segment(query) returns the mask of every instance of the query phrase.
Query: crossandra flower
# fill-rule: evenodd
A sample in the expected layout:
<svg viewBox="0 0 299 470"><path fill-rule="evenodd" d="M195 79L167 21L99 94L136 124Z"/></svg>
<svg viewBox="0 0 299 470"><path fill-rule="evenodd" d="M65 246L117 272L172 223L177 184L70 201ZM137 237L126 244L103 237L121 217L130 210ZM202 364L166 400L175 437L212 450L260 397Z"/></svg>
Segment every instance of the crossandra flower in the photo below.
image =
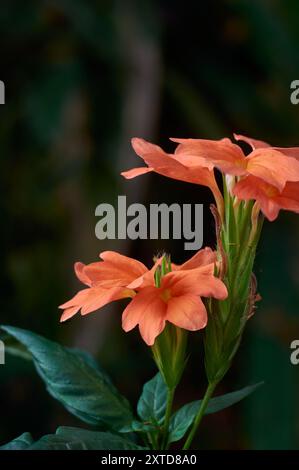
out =
<svg viewBox="0 0 299 470"><path fill-rule="evenodd" d="M107 251L100 254L102 261L93 263L86 265L80 262L75 263L75 271L76 275L81 282L89 287L80 291L70 300L59 307L65 309L61 317L61 321L67 320L73 316L81 309L81 314L85 315L94 311L115 300L128 297L134 297L135 291L131 289L127 289L126 286L147 272L149 271L144 264L138 261L115 252L111 251Z"/></svg>
<svg viewBox="0 0 299 470"><path fill-rule="evenodd" d="M233 191L234 195L243 200L248 200L252 199L256 200L265 216L271 221L276 219L281 209L292 211L298 213L299 211L299 182L290 180L285 185L281 191L277 186L270 184L263 179L252 176L248 176L243 178L234 186ZM271 148L275 151L281 152L285 157L286 166L295 159L299 159L299 147L270 147L269 143L244 136L235 134L235 139L246 142L251 147L254 152L257 149L267 149ZM278 167L276 172L279 173ZM282 172L285 170L282 167Z"/></svg>
<svg viewBox="0 0 299 470"><path fill-rule="evenodd" d="M286 148L272 147L265 142L235 134L236 140L242 140L248 143L252 147L252 151L246 156L240 147L227 138L219 140L189 139L171 139L179 144L176 153L181 155L186 154L194 158L199 157L201 162L206 159L207 164L212 164L224 173L239 177L254 176L275 187L280 191L283 190L287 182L295 182L299 181L299 161L295 158L299 157L299 148Z"/></svg>
<svg viewBox="0 0 299 470"><path fill-rule="evenodd" d="M159 258L150 270L138 261L113 252L105 252L100 255L103 261L86 265L76 263L75 270L78 278L90 287L78 292L71 300L60 306L64 311L60 321L68 320L81 309L81 314L85 315L100 308L110 302L126 297L132 299L122 314L122 327L126 332L131 330L138 325L143 340L149 345L153 345L156 338L164 329L167 321L181 328L192 331L199 330L205 327L207 322L207 314L206 309L200 297L212 297L224 300L227 296L227 290L223 282L214 275L216 257L214 252L208 248L200 251L192 258L182 265L171 264L171 271L161 277L159 287L155 282L155 273L163 258Z"/></svg>
<svg viewBox="0 0 299 470"><path fill-rule="evenodd" d="M281 209L282 209L299 213L299 182L287 182L284 188L281 192L274 186L267 183L261 179L253 176L247 176L236 184L233 189L233 194L241 200L251 200L253 199L257 201L262 211L269 221L272 221L276 219Z"/></svg>
<svg viewBox="0 0 299 470"><path fill-rule="evenodd" d="M222 196L215 179L213 168L213 164L206 161L206 159L191 155L178 153L170 154L165 152L158 146L139 138L132 138L132 144L133 148L138 156L147 164L147 167L141 167L132 169L121 173L126 179L131 179L150 172L154 172L173 179L205 186L210 188L216 201L220 212L222 207Z"/></svg>

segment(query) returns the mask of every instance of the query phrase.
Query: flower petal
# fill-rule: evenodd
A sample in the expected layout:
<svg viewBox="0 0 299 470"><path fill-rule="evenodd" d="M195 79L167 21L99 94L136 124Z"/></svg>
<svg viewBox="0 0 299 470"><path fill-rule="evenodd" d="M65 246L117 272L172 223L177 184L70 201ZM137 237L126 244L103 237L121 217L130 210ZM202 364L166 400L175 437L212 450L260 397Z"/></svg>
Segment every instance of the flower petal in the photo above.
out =
<svg viewBox="0 0 299 470"><path fill-rule="evenodd" d="M282 153L287 156L299 159L299 147L273 147L269 144L266 142L248 137L242 135L234 134L234 138L238 141L243 141L250 145L251 146L253 150L261 148L266 148L270 147L277 151L281 152Z"/></svg>
<svg viewBox="0 0 299 470"><path fill-rule="evenodd" d="M136 295L128 305L124 311L122 317L122 328L127 332L133 329L138 323L141 335L147 345L153 345L156 337L161 333L165 326L166 303L160 298L161 290L157 288L148 286L144 288L138 293Z"/></svg>
<svg viewBox="0 0 299 470"><path fill-rule="evenodd" d="M288 147L290 148L284 147L274 147L274 150L276 150L280 152L289 157L293 157L294 158L299 159L299 147Z"/></svg>
<svg viewBox="0 0 299 470"><path fill-rule="evenodd" d="M177 154L181 154L185 153L193 156L197 156L205 159L213 163L218 168L226 173L236 175L242 175L245 173L246 167L245 157L240 147L230 141L230 139L213 140L197 139L172 139L171 140L180 144L176 152Z"/></svg>
<svg viewBox="0 0 299 470"><path fill-rule="evenodd" d="M205 158L195 155L190 154L189 155L188 150L185 150L183 145L178 145L172 157L185 166L189 168L204 167L208 168L209 170L213 170L214 166L214 164Z"/></svg>
<svg viewBox="0 0 299 470"><path fill-rule="evenodd" d="M233 133L235 140L240 141L246 142L247 144L251 146L253 150L261 148L266 148L271 146L266 142L248 137L238 134Z"/></svg>
<svg viewBox="0 0 299 470"><path fill-rule="evenodd" d="M249 199L254 199L258 201L261 207L261 209L269 221L272 221L276 219L281 209L289 210L298 213L299 211L299 182L288 182L281 193L273 186L266 183L261 179L250 176L238 182L233 191L236 196L240 199L248 200Z"/></svg>
<svg viewBox="0 0 299 470"><path fill-rule="evenodd" d="M144 158L144 155L148 154L159 153L163 154L165 153L162 149L162 148L155 144L153 144L145 140L145 139L135 137L131 139L131 143L134 150L136 154L142 158Z"/></svg>
<svg viewBox="0 0 299 470"><path fill-rule="evenodd" d="M143 167L139 168L135 168L127 171L121 172L121 174L124 178L128 179L132 179L136 177L153 171L153 168L146 167Z"/></svg>
<svg viewBox="0 0 299 470"><path fill-rule="evenodd" d="M161 288L166 289L170 289L171 295L175 297L186 294L192 294L207 297L213 297L222 300L226 298L228 294L227 289L224 283L213 275L214 269L214 263L198 268L185 271L174 271L165 275L162 280Z"/></svg>
<svg viewBox="0 0 299 470"><path fill-rule="evenodd" d="M84 305L88 302L90 298L93 294L93 292L92 288L87 288L89 289L84 289L80 291L71 299L58 307L64 309L65 309L60 319L61 322L65 321L75 315L82 307Z"/></svg>
<svg viewBox="0 0 299 470"><path fill-rule="evenodd" d="M144 264L134 259L112 251L106 251L100 254L103 261L89 264L84 269L84 273L90 280L91 278L93 284L104 287L126 286L137 278L148 271L148 270Z"/></svg>
<svg viewBox="0 0 299 470"><path fill-rule="evenodd" d="M65 319L70 318L72 312L76 312L73 315L81 309L81 314L84 315L96 310L111 302L123 298L132 297L136 294L134 291L123 287L116 287L108 289L104 288L101 286L95 286L90 288L79 291L72 299L61 305L59 307L70 311L68 312L64 311L63 318Z"/></svg>
<svg viewBox="0 0 299 470"><path fill-rule="evenodd" d="M86 266L84 263L80 262L76 262L74 266L75 273L79 280L83 283L89 286L91 286L92 281L90 279L84 272L84 270Z"/></svg>
<svg viewBox="0 0 299 470"><path fill-rule="evenodd" d="M147 315L143 315L139 322L139 330L142 337L145 342L148 346L152 346L154 344L156 337L160 335L160 333L164 330L166 321L165 318L166 312L165 305L160 304L157 298L157 300L151 308L150 313L147 309Z"/></svg>
<svg viewBox="0 0 299 470"><path fill-rule="evenodd" d="M71 307L64 310L63 314L61 315L60 322L63 322L69 319L75 315L79 310L80 308L80 306L74 306L76 307Z"/></svg>
<svg viewBox="0 0 299 470"><path fill-rule="evenodd" d="M281 191L282 191L287 181L299 181L299 161L291 157L288 157L280 152L271 148L259 149L255 150L246 158L247 162L247 169L248 173L259 178L276 187Z"/></svg>
<svg viewBox="0 0 299 470"><path fill-rule="evenodd" d="M126 256L114 251L106 251L100 253L100 257L104 262L108 262L115 265L123 270L128 270L133 276L140 275L144 273L148 270L146 266L141 262L133 258Z"/></svg>
<svg viewBox="0 0 299 470"><path fill-rule="evenodd" d="M279 205L275 201L274 196L280 192L274 186L270 185L259 178L252 176L248 176L240 181L236 184L233 190L233 194L242 200L255 200L259 202L262 211L270 222L276 219L278 215L280 209Z"/></svg>
<svg viewBox="0 0 299 470"><path fill-rule="evenodd" d="M287 183L282 193L276 196L275 198L275 202L283 209L291 211L298 213L299 211L299 183L290 182L288 183Z"/></svg>
<svg viewBox="0 0 299 470"><path fill-rule="evenodd" d="M278 216L279 212L281 208L274 200L270 199L263 199L260 203L262 211L269 221L274 221Z"/></svg>
<svg viewBox="0 0 299 470"><path fill-rule="evenodd" d="M194 331L199 330L205 327L207 323L207 314L206 309L200 297L191 294L188 294L177 297L172 297L168 302L167 312L166 319L170 322L179 327L190 331Z"/></svg>
<svg viewBox="0 0 299 470"><path fill-rule="evenodd" d="M176 266L176 269L181 270L187 270L197 268L201 266L202 266L216 262L217 258L216 252L211 249L212 248L206 247L204 249L200 250L191 258L181 265Z"/></svg>
<svg viewBox="0 0 299 470"><path fill-rule="evenodd" d="M202 185L210 187L212 191L216 188L216 183L213 172L206 167L211 166L202 160L198 159L197 162L192 158L187 157L184 159L177 155L169 154L163 151L163 149L158 146L144 140L145 139L134 138L132 141L132 145L135 151L144 161L149 166L149 171L153 171L163 176L169 177L178 180ZM135 169L128 172L121 173L127 178L132 178L148 171L141 169Z"/></svg>
<svg viewBox="0 0 299 470"><path fill-rule="evenodd" d="M84 303L88 297L90 292L90 288L86 288L78 292L73 298L58 307L63 309L73 307Z"/></svg>
<svg viewBox="0 0 299 470"><path fill-rule="evenodd" d="M85 315L97 310L111 302L117 300L129 297L133 297L135 294L135 292L128 289L124 289L123 287L116 287L108 289L99 288L95 287L96 288L91 288L90 296L84 304L81 309L81 315Z"/></svg>

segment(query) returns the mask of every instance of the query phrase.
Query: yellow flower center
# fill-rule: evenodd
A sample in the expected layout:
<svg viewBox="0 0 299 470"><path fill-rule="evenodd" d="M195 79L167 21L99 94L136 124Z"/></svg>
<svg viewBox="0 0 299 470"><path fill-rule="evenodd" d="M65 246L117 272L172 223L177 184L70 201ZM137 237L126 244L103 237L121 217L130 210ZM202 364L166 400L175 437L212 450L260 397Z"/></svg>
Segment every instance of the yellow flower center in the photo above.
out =
<svg viewBox="0 0 299 470"><path fill-rule="evenodd" d="M247 165L247 162L245 158L243 159L239 159L235 160L234 164L238 167L244 169L246 169Z"/></svg>
<svg viewBox="0 0 299 470"><path fill-rule="evenodd" d="M160 296L162 300L166 303L170 300L171 296L171 293L169 289L164 289L166 290L163 290Z"/></svg>
<svg viewBox="0 0 299 470"><path fill-rule="evenodd" d="M264 187L264 191L267 197L272 198L277 196L278 194L279 196L279 191L276 187L268 185L265 185Z"/></svg>
<svg viewBox="0 0 299 470"><path fill-rule="evenodd" d="M127 298L133 298L136 294L136 292L134 290L130 289L124 289L122 293L123 297L125 298L129 297Z"/></svg>

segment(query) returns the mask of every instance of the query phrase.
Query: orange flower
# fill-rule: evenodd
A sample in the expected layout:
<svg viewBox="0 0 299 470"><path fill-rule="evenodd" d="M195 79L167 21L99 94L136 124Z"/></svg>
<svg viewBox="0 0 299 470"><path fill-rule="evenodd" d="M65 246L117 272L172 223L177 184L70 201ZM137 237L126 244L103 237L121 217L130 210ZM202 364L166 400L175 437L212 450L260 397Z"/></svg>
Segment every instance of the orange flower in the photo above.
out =
<svg viewBox="0 0 299 470"><path fill-rule="evenodd" d="M129 331L138 325L142 337L148 345L153 345L156 337L162 332L167 321L187 330L198 330L205 327L207 322L207 315L205 307L199 296L214 297L218 299L223 299L227 297L227 290L222 281L213 275L217 255L211 250L207 248L200 251L183 265L172 265L173 271L166 274L162 277L160 286L156 287L154 278L155 272L163 258L158 259L150 271L140 262L113 252L106 252L101 254L102 262L85 265L76 262L75 270L79 279L90 287L77 293L71 300L60 306L64 311L60 321L64 321L76 314L81 309L82 316L98 309L111 301L127 297L132 299L124 311L122 318L122 326L125 331Z"/></svg>
<svg viewBox="0 0 299 470"><path fill-rule="evenodd" d="M166 153L158 146L139 138L132 138L132 144L133 148L138 156L142 158L148 167L135 168L121 173L125 178L130 179L149 172L155 172L174 179L198 184L208 186L213 186L215 183L213 172L209 171L207 167L208 165L204 159L192 158L183 159L178 155Z"/></svg>
<svg viewBox="0 0 299 470"><path fill-rule="evenodd" d="M283 209L299 213L299 182L287 182L284 188L281 192L274 186L267 183L259 178L252 176L247 176L236 184L233 189L233 194L240 199L247 200L255 199L258 202L262 211L269 221L272 221L276 219L281 209Z"/></svg>
<svg viewBox="0 0 299 470"><path fill-rule="evenodd" d="M208 247L200 250L191 258L181 265L177 265L171 262L171 271L184 270L188 270L193 269L210 264L216 263L217 257L216 252L212 250ZM129 284L127 287L131 289L135 289L141 287L151 286L155 284L154 274L157 268L162 262L163 256L160 256L156 261L152 268Z"/></svg>
<svg viewBox="0 0 299 470"><path fill-rule="evenodd" d="M212 168L214 166L203 158L178 152L174 154L169 154L165 152L158 146L139 138L132 138L132 144L133 148L138 156L142 158L147 165L147 167L136 168L120 173L127 179L135 178L137 176L152 172L174 179L197 184L209 187L213 193L219 209L221 212L222 204L222 196L217 185Z"/></svg>
<svg viewBox="0 0 299 470"><path fill-rule="evenodd" d="M107 251L100 254L100 257L103 261L85 265L79 262L75 264L75 272L79 280L90 287L80 291L70 300L59 307L65 310L61 317L61 321L65 321L75 315L81 308L81 314L84 315L96 310L113 301L127 297L133 297L136 293L131 289L124 288L129 284L141 276L148 271L145 265L138 261L115 252Z"/></svg>
<svg viewBox="0 0 299 470"><path fill-rule="evenodd" d="M280 210L282 209L299 212L299 183L291 180L285 184L282 190L276 186L268 183L264 180L253 176L248 176L237 183L232 192L240 199L248 200L249 199L255 199L259 204L262 211L271 222L276 219ZM239 141L243 141L250 145L253 151L257 149L271 149L284 155L286 164L293 164L294 158L299 160L299 147L293 147L288 148L278 147L271 147L268 143L248 137L234 134L235 139ZM286 170L283 168L277 168L277 174L281 169L282 173Z"/></svg>
<svg viewBox="0 0 299 470"><path fill-rule="evenodd" d="M156 337L164 330L167 321L181 328L191 331L199 330L205 327L207 323L207 314L206 309L200 297L212 297L223 300L227 297L227 291L225 286L222 281L213 275L214 269L214 263L198 268L187 270L182 269L168 273L162 279L160 287L150 286L142 287L123 312L122 321L122 326L125 331L129 331L138 325L142 337L147 345L153 345Z"/></svg>
<svg viewBox="0 0 299 470"><path fill-rule="evenodd" d="M267 143L235 134L236 140L242 140L250 144L253 150L247 157L243 152L239 146L231 142L230 139L223 139L218 141L198 139L170 139L180 144L179 145L176 153L185 154L202 159L206 159L207 163L211 163L225 173L235 176L243 177L251 175L259 178L271 185L282 191L287 181L294 182L299 181L299 162L294 157L299 157L299 148L294 148L286 149L275 147L270 147Z"/></svg>

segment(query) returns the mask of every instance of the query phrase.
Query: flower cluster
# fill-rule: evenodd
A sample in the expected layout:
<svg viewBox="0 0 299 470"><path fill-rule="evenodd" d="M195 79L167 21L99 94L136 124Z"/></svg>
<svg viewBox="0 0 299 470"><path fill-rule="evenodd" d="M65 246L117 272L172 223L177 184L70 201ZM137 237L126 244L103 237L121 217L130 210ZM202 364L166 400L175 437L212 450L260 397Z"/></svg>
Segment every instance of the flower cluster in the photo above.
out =
<svg viewBox="0 0 299 470"><path fill-rule="evenodd" d="M145 265L138 261L115 252L108 251L100 254L102 261L89 264L75 263L75 270L77 278L89 287L80 291L69 301L59 307L65 309L60 321L68 320L81 309L81 314L85 315L94 311L115 300L126 298L132 299L122 314L122 327L126 332L131 330L138 325L142 337L148 345L153 345L157 336L162 332L167 321L181 328L192 331L199 330L205 327L207 322L207 311L200 297L213 297L217 299L225 299L228 291L222 281L214 276L214 267L216 260L216 253L206 247L182 265L178 265L168 262L169 267L168 272L161 274L161 268L166 262L166 257L164 256L157 260L153 267L149 270Z"/></svg>
<svg viewBox="0 0 299 470"><path fill-rule="evenodd" d="M295 147L287 148L272 147L265 142L235 134L235 140L246 142L251 148L251 152L246 156L240 147L228 138L218 140L188 139L171 139L178 144L174 154L167 154L159 147L141 139L133 139L132 144L135 151L149 167L145 168L137 168L121 173L126 178L131 178L152 171L171 178L207 186L212 190L219 209L222 213L221 196L214 177L213 168L215 167L226 175L231 176L230 190L240 200L255 200L266 217L271 221L277 218L280 208L299 213L299 148Z"/></svg>
<svg viewBox="0 0 299 470"><path fill-rule="evenodd" d="M90 313L115 300L126 298L131 299L122 316L122 326L125 331L129 331L138 325L142 337L148 345L153 345L157 336L164 330L166 322L172 323L178 327L192 331L204 328L207 323L207 311L200 297L209 297L222 300L228 296L225 284L214 275L217 256L210 248L200 251L188 261L180 266L170 263L169 271L164 273L158 284L156 275L165 257L159 258L150 270L143 263L115 252L108 251L100 254L101 261L85 265L81 263L75 263L75 272L79 280L89 287L78 292L72 299L60 306L64 311L60 321L68 320L80 310L82 315ZM234 206L238 206L238 201L255 201L255 206L249 209L256 220L260 211L271 221L275 219L281 208L299 213L299 149L273 147L262 141L235 134L235 140L244 142L250 146L251 151L246 155L238 144L234 143L228 138L217 140L191 139L170 139L178 144L173 154L166 153L158 146L139 138L132 139L132 145L137 155L143 159L147 166L132 169L121 174L128 179L151 172L155 172L170 178L206 186L210 188L215 198L221 222L225 223L225 203L215 178L214 167L223 173L226 189L233 201ZM225 260L222 252L218 258L223 265ZM224 272L222 265L217 272ZM241 209L245 214L245 205Z"/></svg>
<svg viewBox="0 0 299 470"><path fill-rule="evenodd" d="M64 311L60 321L66 321L81 310L82 316L95 311L112 301L125 298L130 299L122 315L122 327L127 332L138 326L141 335L146 344L151 347L154 359L160 372L157 377L167 389L167 402L162 427L148 433L149 444L154 449L167 449L169 445L172 407L175 390L181 378L187 359L186 347L187 331L204 330L204 360L208 386L199 407L192 419L193 425L182 449L189 449L215 388L230 368L234 357L239 347L246 324L255 311L255 302L261 298L257 293L257 282L253 272L254 261L263 223L264 216L270 221L275 220L282 209L299 213L299 148L287 148L273 147L265 142L235 134L235 143L228 138L217 140L189 139L170 139L177 144L174 154L167 153L157 146L138 138L132 140L133 147L138 156L146 163L146 167L136 168L123 172L123 176L128 179L151 172L155 172L166 177L209 187L214 195L216 206L211 206L216 228L216 250L205 248L181 265L175 265L167 254L155 260L150 270L140 261L109 251L100 254L101 261L89 264L75 263L75 272L80 281L89 287L78 292L72 299L60 306ZM218 186L214 170L222 172L222 189ZM246 155L241 147L240 141L251 150ZM138 423L139 428L144 430L144 423Z"/></svg>

